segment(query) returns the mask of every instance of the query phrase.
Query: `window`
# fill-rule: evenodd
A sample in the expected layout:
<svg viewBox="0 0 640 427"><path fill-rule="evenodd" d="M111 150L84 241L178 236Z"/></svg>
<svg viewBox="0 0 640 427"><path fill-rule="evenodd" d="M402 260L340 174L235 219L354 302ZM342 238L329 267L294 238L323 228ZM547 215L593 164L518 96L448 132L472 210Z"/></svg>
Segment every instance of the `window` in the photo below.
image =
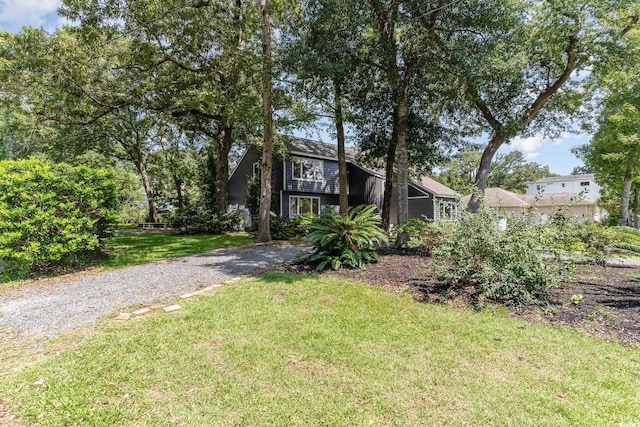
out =
<svg viewBox="0 0 640 427"><path fill-rule="evenodd" d="M588 181L583 181L585 182L580 182L580 186L584 186L583 187L591 185L590 184L590 182Z"/></svg>
<svg viewBox="0 0 640 427"><path fill-rule="evenodd" d="M322 181L323 177L323 168L322 161L318 160L304 159L292 159L293 171L293 179L316 181Z"/></svg>
<svg viewBox="0 0 640 427"><path fill-rule="evenodd" d="M564 188L565 188L565 183L561 183L561 187Z"/></svg>
<svg viewBox="0 0 640 427"><path fill-rule="evenodd" d="M536 190L539 191L542 189L542 185L536 185Z"/></svg>
<svg viewBox="0 0 640 427"><path fill-rule="evenodd" d="M293 217L307 213L310 213L315 215L319 215L320 211L320 202L319 198L315 197L297 196L290 196L289 198L290 212L289 216Z"/></svg>
<svg viewBox="0 0 640 427"><path fill-rule="evenodd" d="M258 162L254 162L252 166L253 166L253 177L260 176L261 169L261 165L259 161Z"/></svg>
<svg viewBox="0 0 640 427"><path fill-rule="evenodd" d="M458 218L458 202L456 201L439 200L437 205L438 211L436 212L437 218L435 219L444 220L454 220Z"/></svg>

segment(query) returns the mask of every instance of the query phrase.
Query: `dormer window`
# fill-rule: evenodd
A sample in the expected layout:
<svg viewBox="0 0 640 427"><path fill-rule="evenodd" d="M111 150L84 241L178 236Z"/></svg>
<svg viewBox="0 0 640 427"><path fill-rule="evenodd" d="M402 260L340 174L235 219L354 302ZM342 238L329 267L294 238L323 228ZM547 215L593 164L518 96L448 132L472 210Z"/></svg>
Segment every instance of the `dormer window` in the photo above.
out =
<svg viewBox="0 0 640 427"><path fill-rule="evenodd" d="M312 181L323 181L323 166L322 161L318 160L307 159L297 158L292 159L293 171L293 179Z"/></svg>
<svg viewBox="0 0 640 427"><path fill-rule="evenodd" d="M585 187L590 185L590 182L588 181L582 181L584 182L580 182L580 186Z"/></svg>

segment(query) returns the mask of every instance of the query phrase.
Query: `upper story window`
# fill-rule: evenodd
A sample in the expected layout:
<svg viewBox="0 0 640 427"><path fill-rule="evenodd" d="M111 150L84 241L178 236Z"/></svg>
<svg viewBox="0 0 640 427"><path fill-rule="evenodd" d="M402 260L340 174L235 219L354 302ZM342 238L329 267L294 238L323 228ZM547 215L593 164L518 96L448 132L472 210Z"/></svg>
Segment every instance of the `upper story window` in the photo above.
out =
<svg viewBox="0 0 640 427"><path fill-rule="evenodd" d="M305 159L297 158L292 159L293 171L293 179L316 181L323 181L323 166L322 161L318 160Z"/></svg>
<svg viewBox="0 0 640 427"><path fill-rule="evenodd" d="M261 168L261 164L258 160L258 162L254 162L252 166L253 168L253 177L260 176Z"/></svg>
<svg viewBox="0 0 640 427"><path fill-rule="evenodd" d="M582 181L584 182L580 182L580 186L589 186L590 184L590 182L588 181Z"/></svg>

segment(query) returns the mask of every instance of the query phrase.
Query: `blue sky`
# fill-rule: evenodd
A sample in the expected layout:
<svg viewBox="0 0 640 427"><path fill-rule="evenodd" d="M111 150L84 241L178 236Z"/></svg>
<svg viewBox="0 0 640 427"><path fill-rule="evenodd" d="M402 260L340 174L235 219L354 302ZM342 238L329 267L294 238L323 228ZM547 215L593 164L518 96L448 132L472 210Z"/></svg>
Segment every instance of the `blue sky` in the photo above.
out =
<svg viewBox="0 0 640 427"><path fill-rule="evenodd" d="M536 136L527 138L517 138L509 145L501 147L500 152L508 152L515 149L520 150L525 156L527 160L549 166L551 172L562 174L570 174L573 168L582 164L571 152L571 148L589 142L589 135L564 133L559 138L551 140ZM24 26L43 27L48 30L54 30L60 23L56 11L62 0L0 0L0 28L14 32L18 32ZM331 141L326 133L322 133L322 139L327 142ZM300 132L300 136L305 136L306 132ZM312 135L318 133L311 130Z"/></svg>

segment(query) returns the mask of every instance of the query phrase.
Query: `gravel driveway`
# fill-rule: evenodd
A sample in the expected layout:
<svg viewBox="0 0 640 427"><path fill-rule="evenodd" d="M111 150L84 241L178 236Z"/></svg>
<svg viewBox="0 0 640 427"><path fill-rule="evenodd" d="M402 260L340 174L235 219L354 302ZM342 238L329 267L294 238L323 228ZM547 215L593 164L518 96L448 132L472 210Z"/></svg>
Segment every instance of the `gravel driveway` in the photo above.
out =
<svg viewBox="0 0 640 427"><path fill-rule="evenodd" d="M99 318L135 306L174 302L180 295L228 280L270 268L284 261L295 258L305 249L300 245L262 245L218 250L213 252L172 259L89 275L64 281L44 281L26 285L0 296L0 334L10 332L36 337L51 337L58 333L96 322Z"/></svg>

